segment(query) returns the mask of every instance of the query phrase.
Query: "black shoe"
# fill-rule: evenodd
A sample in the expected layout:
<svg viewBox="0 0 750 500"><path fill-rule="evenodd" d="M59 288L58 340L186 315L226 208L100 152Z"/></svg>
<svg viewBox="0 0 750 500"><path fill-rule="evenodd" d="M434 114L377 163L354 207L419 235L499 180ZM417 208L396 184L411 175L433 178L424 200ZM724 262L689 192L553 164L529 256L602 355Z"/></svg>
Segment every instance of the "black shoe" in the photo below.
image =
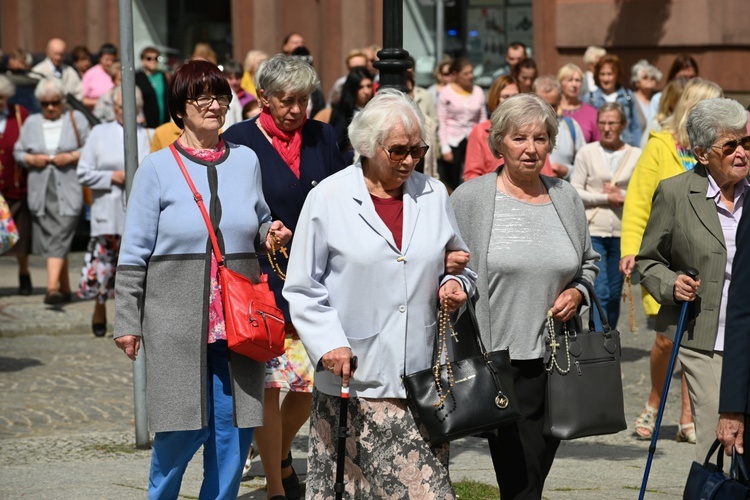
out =
<svg viewBox="0 0 750 500"><path fill-rule="evenodd" d="M33 290L31 279L29 274L23 274L19 276L19 289L18 294L24 296L30 296Z"/></svg>
<svg viewBox="0 0 750 500"><path fill-rule="evenodd" d="M92 323L92 330L93 334L97 337L104 337L106 334L107 330L107 326L106 321L102 323Z"/></svg>
<svg viewBox="0 0 750 500"><path fill-rule="evenodd" d="M58 291L47 291L44 298L44 304L49 305L58 305L62 304L67 300L64 294Z"/></svg>
<svg viewBox="0 0 750 500"><path fill-rule="evenodd" d="M290 451L286 459L282 460L281 464L281 468L292 467L292 471L291 475L285 478L282 478L282 484L285 491L285 495L288 500L300 500L302 497L301 485L298 477L292 466L292 456Z"/></svg>

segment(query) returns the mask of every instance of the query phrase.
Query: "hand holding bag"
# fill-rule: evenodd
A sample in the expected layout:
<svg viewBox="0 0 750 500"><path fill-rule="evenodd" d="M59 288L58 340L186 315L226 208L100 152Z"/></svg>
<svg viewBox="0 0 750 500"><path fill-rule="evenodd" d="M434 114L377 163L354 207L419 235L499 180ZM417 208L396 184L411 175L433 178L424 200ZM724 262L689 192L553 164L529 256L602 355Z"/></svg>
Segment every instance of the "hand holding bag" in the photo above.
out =
<svg viewBox="0 0 750 500"><path fill-rule="evenodd" d="M432 368L404 376L403 380L408 396L416 407L417 412L429 435L431 444L435 445L494 429L513 422L520 417L514 392L509 353L508 349L492 352L487 352L481 339L472 301L467 300L464 312L452 328L448 313L441 308L438 333L433 351ZM453 361L449 359L448 341L452 343ZM441 362L444 354L446 362Z"/></svg>
<svg viewBox="0 0 750 500"><path fill-rule="evenodd" d="M750 478L743 459L737 453L733 446L729 478L722 472L723 464L724 448L718 439L711 445L703 464L693 461L683 495L683 500L733 500L750 498ZM710 458L718 449L717 464L710 463Z"/></svg>
<svg viewBox="0 0 750 500"><path fill-rule="evenodd" d="M592 288L584 282L602 320L603 332L595 331L593 307L589 308L589 331L584 333L579 316L562 326L560 334L555 333L552 317L548 316L547 350L545 356L545 364L548 371L544 428L545 435L565 440L589 436L616 433L627 428L625 417L620 359L621 351L619 332L610 328L602 308Z"/></svg>
<svg viewBox="0 0 750 500"><path fill-rule="evenodd" d="M229 349L259 362L266 362L284 353L285 333L285 321L282 311L277 308L274 295L268 284L268 276L261 272L259 284L254 283L244 276L227 268L217 241L216 235L200 194L196 189L173 143L170 148L190 188L207 227L219 268L219 279L228 345Z"/></svg>

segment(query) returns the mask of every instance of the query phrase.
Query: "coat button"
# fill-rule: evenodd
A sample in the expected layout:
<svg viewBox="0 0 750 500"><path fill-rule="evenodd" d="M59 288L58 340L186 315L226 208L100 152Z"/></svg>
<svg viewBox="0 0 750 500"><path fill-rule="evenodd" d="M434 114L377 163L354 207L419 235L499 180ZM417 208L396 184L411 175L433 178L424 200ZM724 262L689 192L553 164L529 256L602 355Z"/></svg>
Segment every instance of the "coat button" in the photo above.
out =
<svg viewBox="0 0 750 500"><path fill-rule="evenodd" d="M406 306L404 305L400 305L399 307L399 311L403 313L404 312L406 311Z"/></svg>

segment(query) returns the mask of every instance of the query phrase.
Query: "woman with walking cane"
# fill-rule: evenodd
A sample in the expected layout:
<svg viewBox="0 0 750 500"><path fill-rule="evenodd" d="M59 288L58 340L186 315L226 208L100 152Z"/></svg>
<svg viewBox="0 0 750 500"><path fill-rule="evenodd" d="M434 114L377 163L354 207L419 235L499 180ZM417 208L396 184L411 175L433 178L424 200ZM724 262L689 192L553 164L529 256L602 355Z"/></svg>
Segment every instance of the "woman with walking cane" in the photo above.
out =
<svg viewBox="0 0 750 500"><path fill-rule="evenodd" d="M679 356L687 382L691 408L694 418L697 438L696 459L702 462L714 440L714 430L718 422L719 400L719 383L725 346L725 320L727 316L727 295L731 281L737 229L748 191L748 152L750 140L746 135L747 112L736 101L715 97L698 103L688 116L687 131L697 164L692 170L661 182L655 193L650 217L636 261L642 284L661 305L656 321L656 328L671 340L675 339L682 302L691 302L684 334L681 339ZM681 272L692 266L700 270L701 280L696 280Z"/></svg>
<svg viewBox="0 0 750 500"><path fill-rule="evenodd" d="M345 470L346 498L405 498L415 495L438 498L455 498L448 472L448 445L433 446L421 432L418 417L407 399L401 376L428 368L438 327L436 323L438 303L455 312L474 291L474 274L467 269L457 276L445 276L445 251L468 250L459 234L445 187L438 181L413 170L427 151L423 115L414 102L398 90L381 90L353 120L347 132L360 161L325 179L308 195L299 218L283 293L289 303L292 319L312 361L322 371L315 376L309 439L307 497L334 498L334 471L341 385L349 385L348 417L350 430L346 445ZM358 356L358 368L352 378L351 356Z"/></svg>

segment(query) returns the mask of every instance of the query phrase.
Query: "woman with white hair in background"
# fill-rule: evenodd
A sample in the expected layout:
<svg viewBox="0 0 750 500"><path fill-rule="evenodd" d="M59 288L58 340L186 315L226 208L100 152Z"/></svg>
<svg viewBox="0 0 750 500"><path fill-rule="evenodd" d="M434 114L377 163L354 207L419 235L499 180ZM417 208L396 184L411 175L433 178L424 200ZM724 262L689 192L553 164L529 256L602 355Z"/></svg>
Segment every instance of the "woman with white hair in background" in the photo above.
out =
<svg viewBox="0 0 750 500"><path fill-rule="evenodd" d="M413 170L427 151L423 115L411 98L395 90L383 89L353 119L348 133L360 161L323 181L309 193L299 218L284 291L293 321L314 365L322 370L315 377L310 427L307 486L308 497L333 498L336 429L339 421L339 397L342 384L350 387L348 414L351 432L347 438L344 477L347 498L456 498L448 472L448 443L434 447L421 431L419 418L407 400L401 376L430 367L432 350L425 348L435 342L438 303L443 303L448 311L456 311L473 292L473 273L466 268L459 276L445 276L445 251L467 249L458 231L446 190L442 183ZM350 362L353 355L360 360L355 372Z"/></svg>
<svg viewBox="0 0 750 500"><path fill-rule="evenodd" d="M606 49L598 46L588 46L583 55L583 61L586 68L584 75L583 83L581 89L580 98L583 99L591 92L595 91L598 87L595 82L594 73L595 68L600 58L607 54Z"/></svg>
<svg viewBox="0 0 750 500"><path fill-rule="evenodd" d="M82 147L89 135L89 125L84 115L77 111L70 110L66 112L63 101L65 94L61 81L54 78L45 78L38 83L34 93L42 109L42 113L31 115L24 124L14 148L14 159L28 170L28 202L32 215L34 253L46 257L47 277L47 287L44 304L57 305L70 301L70 287L67 258L83 204L83 194L76 175L76 166L80 158Z"/></svg>
<svg viewBox="0 0 750 500"><path fill-rule="evenodd" d="M77 168L77 176L80 184L91 189L92 194L90 239L84 259L78 295L81 299L95 299L91 330L96 337L103 337L106 333L107 326L105 301L114 297L115 271L119 254L121 236L124 228L126 203L124 194L125 172L122 86L111 89L114 120L94 127L81 153ZM137 134L138 164L150 152L150 143L147 130L138 125ZM140 90L136 88L135 107L138 115L144 106Z"/></svg>
<svg viewBox="0 0 750 500"><path fill-rule="evenodd" d="M631 83L634 89L634 94L636 105L636 115L642 131L648 127L648 123L650 112L650 102L663 75L661 71L646 60L642 59L637 62L631 69Z"/></svg>

